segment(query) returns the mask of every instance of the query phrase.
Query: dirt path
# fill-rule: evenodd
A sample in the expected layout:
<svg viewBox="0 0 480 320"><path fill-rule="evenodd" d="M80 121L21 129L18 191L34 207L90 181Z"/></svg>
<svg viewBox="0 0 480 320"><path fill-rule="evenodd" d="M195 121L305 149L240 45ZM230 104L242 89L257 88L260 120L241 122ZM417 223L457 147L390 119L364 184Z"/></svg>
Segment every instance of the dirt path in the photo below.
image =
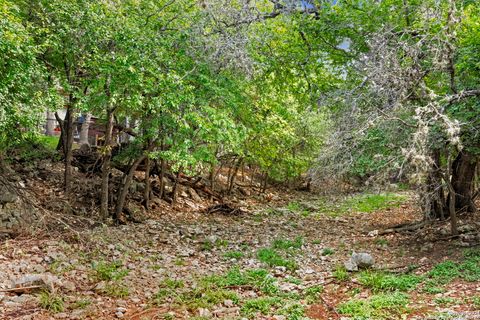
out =
<svg viewBox="0 0 480 320"><path fill-rule="evenodd" d="M400 235L372 236L376 231L401 222L413 221L419 218L408 203L369 213L345 213L335 217L322 211L318 206L323 201L312 197L299 200L284 207L266 206L238 216L213 215L196 213L170 215L148 220L144 223L84 231L78 237L10 240L1 244L0 259L0 288L11 288L11 280L34 274L47 277L50 293L28 292L20 295L0 293L0 319L181 319L185 318L208 319L303 319L307 316L313 319L339 318L337 305L352 298L352 291L359 297L368 298L373 292L353 278L342 279L343 271L340 267L353 251L371 253L375 258L377 267L405 267L416 265L426 270L442 258L448 242L428 242L422 238L415 239L415 235ZM426 303L424 311L412 302L415 312L409 311L412 317L436 309ZM467 289L478 290L474 284Z"/></svg>

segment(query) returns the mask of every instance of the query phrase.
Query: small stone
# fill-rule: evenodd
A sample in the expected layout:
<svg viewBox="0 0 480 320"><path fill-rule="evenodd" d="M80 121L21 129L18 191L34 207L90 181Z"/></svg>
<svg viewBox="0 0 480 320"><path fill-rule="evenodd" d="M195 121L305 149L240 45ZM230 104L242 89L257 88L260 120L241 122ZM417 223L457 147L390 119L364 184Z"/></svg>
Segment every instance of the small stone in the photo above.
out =
<svg viewBox="0 0 480 320"><path fill-rule="evenodd" d="M358 271L358 267L356 263L350 258L348 261L344 262L344 266L346 270L351 272Z"/></svg>
<svg viewBox="0 0 480 320"><path fill-rule="evenodd" d="M224 300L223 304L227 307L233 307L234 305L234 304L232 300L227 300L229 299L225 300Z"/></svg>
<svg viewBox="0 0 480 320"><path fill-rule="evenodd" d="M116 309L117 313L118 312L124 313L128 310L124 307L119 307L117 308Z"/></svg>
<svg viewBox="0 0 480 320"><path fill-rule="evenodd" d="M199 311L199 316L202 317L211 317L212 314L211 313L208 309L204 308L200 308Z"/></svg>
<svg viewBox="0 0 480 320"><path fill-rule="evenodd" d="M124 318L124 313L120 312L116 312L115 314L117 318Z"/></svg>

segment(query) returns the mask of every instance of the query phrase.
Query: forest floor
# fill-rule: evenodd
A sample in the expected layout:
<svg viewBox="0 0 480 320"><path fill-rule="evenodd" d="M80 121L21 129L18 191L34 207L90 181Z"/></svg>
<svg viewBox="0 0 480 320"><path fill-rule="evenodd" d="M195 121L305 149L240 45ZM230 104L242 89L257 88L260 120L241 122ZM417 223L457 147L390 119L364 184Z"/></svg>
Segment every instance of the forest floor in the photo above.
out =
<svg viewBox="0 0 480 320"><path fill-rule="evenodd" d="M409 232L381 234L391 226L422 220L408 192L384 195L360 195L334 199L298 192L281 195L282 201L277 203L250 203L245 206L246 210L232 215L199 211L168 212L139 224L100 227L54 235L22 236L0 243L0 289L10 288L14 279L19 287L27 287L36 274L42 278L41 291L37 288L0 292L0 319L216 319L480 319L480 250L462 247L465 241L448 237L448 224L431 225ZM353 252L369 252L375 259L374 269L348 273L342 265ZM473 221L461 221L461 230L469 235L479 231Z"/></svg>

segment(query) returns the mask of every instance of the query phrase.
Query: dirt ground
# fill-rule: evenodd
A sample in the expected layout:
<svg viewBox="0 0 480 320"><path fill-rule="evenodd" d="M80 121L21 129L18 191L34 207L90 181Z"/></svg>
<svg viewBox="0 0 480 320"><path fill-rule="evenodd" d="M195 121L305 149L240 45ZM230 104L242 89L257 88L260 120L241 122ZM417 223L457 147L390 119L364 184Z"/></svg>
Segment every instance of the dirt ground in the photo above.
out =
<svg viewBox="0 0 480 320"><path fill-rule="evenodd" d="M367 213L348 211L333 215L321 208L325 198L313 194L297 192L277 195L281 201L266 203L243 203L244 212L231 215L219 213L209 214L202 210L156 211L143 223L67 230L63 233L20 236L0 243L0 289L7 290L0 293L0 319L234 319L362 319L361 315L341 314L340 304L352 299L367 299L378 292L357 279L357 273L347 273L341 268L352 252L367 252L375 258L374 268L400 274L425 274L437 264L446 260L461 261L466 243L448 236L448 224L434 224L409 232L380 234L386 229L404 223L413 223L422 219L407 193L401 204ZM473 298L480 296L480 282L456 278L443 285L440 293L422 291L423 284L405 292L409 302L403 310L386 309L365 318L404 319L446 319L450 315L459 319L480 319ZM226 277L232 269L241 272L261 269L269 273L265 280L274 284L274 295L252 284L225 284L214 288L201 286L209 276ZM34 274L47 279L39 288L11 291L13 280L20 288L27 285L17 279ZM266 262L259 257L259 250L272 248L294 266ZM308 288L321 288L321 292L307 295ZM461 225L471 226L478 228L471 220L463 220Z"/></svg>

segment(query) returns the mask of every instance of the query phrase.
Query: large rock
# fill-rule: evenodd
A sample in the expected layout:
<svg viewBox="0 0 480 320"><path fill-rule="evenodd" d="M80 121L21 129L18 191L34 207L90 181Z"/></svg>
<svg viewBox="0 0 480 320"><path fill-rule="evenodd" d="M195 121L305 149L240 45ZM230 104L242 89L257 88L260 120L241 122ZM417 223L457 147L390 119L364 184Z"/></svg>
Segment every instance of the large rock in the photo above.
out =
<svg viewBox="0 0 480 320"><path fill-rule="evenodd" d="M353 252L352 255L349 260L344 263L346 270L351 271L356 271L360 269L364 269L371 268L375 264L375 260L373 256L371 254L367 253L359 253Z"/></svg>

